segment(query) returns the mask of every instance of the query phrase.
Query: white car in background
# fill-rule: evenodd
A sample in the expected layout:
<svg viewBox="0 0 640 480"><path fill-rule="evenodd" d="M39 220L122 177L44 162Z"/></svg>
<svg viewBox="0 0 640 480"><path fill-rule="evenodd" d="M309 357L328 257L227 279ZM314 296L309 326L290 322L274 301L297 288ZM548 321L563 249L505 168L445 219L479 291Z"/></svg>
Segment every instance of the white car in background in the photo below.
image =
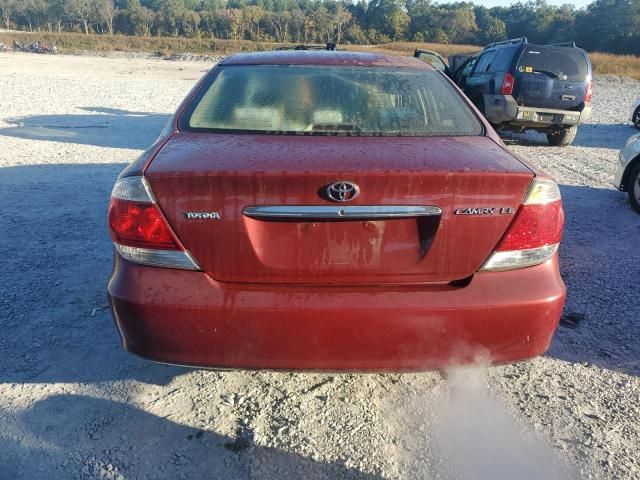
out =
<svg viewBox="0 0 640 480"><path fill-rule="evenodd" d="M615 175L614 182L615 187L628 193L631 205L640 214L640 133L632 136L628 139L625 146L619 153L619 161L620 163Z"/></svg>
<svg viewBox="0 0 640 480"><path fill-rule="evenodd" d="M635 127L639 129L640 129L640 97L638 97L634 102L631 111L631 120Z"/></svg>

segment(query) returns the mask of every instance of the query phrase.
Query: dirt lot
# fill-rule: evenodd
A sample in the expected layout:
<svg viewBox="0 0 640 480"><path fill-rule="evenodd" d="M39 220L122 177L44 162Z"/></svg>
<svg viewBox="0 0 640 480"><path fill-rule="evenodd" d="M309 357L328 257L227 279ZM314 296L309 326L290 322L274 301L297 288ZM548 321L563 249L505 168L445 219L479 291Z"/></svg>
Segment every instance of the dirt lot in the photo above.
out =
<svg viewBox="0 0 640 480"><path fill-rule="evenodd" d="M562 272L568 288L567 310L587 316L577 329L560 328L547 356L513 366L455 372L445 378L436 373L401 375L306 374L202 371L152 364L123 352L106 304L105 289L111 266L111 247L104 220L110 189L119 170L153 140L183 95L209 65L197 63L15 54L0 54L0 316L0 479L143 478L295 479L467 479L640 478L640 303L638 299L640 217L630 211L625 196L609 186L618 150L635 130L627 124L628 104L640 91L640 81L597 77L594 88L594 119L581 127L574 147L560 149L542 145L539 135L510 140L512 148L552 174L561 182L567 216L565 241L561 249Z"/></svg>

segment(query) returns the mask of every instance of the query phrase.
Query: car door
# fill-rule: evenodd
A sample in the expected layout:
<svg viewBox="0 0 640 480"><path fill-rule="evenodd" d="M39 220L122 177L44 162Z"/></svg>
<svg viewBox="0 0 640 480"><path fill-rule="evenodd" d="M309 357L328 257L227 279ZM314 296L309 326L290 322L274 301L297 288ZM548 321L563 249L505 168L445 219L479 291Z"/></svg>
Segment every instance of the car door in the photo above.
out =
<svg viewBox="0 0 640 480"><path fill-rule="evenodd" d="M460 88L464 90L465 84L467 79L471 73L479 57L478 55L474 55L463 62L460 66L453 74L453 80Z"/></svg>
<svg viewBox="0 0 640 480"><path fill-rule="evenodd" d="M428 63L448 76L451 76L451 71L445 59L441 55L436 52L427 50L416 49L413 56L419 59Z"/></svg>
<svg viewBox="0 0 640 480"><path fill-rule="evenodd" d="M492 93L493 83L493 74L489 72L492 63L496 57L498 52L495 50L483 52L479 57L470 74L466 79L464 87L464 91L471 100L480 110L484 112L484 94Z"/></svg>

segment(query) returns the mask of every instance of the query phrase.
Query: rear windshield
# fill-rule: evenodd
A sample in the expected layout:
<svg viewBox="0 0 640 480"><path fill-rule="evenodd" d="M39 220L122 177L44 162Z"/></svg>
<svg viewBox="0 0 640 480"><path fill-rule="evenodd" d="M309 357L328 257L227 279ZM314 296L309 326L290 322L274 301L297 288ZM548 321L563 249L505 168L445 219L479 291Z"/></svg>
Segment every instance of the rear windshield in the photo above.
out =
<svg viewBox="0 0 640 480"><path fill-rule="evenodd" d="M243 65L220 67L192 102L181 121L182 130L220 132L242 132L280 134L377 136L422 136L479 135L483 132L481 124L461 97L438 72L419 69L401 68L323 66L260 66Z"/></svg>
<svg viewBox="0 0 640 480"><path fill-rule="evenodd" d="M588 67L586 59L584 55L581 51L574 49L565 49L534 47L529 47L522 54L519 60L517 69L521 73L534 73L544 74L556 79L568 81L584 81L588 73Z"/></svg>

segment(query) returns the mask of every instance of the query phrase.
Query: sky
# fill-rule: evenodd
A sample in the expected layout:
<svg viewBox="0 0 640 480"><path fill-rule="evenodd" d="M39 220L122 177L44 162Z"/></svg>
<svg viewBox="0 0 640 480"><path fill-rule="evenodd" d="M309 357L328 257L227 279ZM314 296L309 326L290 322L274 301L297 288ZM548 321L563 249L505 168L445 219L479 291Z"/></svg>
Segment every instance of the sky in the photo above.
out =
<svg viewBox="0 0 640 480"><path fill-rule="evenodd" d="M508 6L512 4L517 3L517 0L472 0L474 4L482 5L487 7L502 6ZM594 0L547 0L547 3L551 5L574 4L576 8L580 8L584 7Z"/></svg>

